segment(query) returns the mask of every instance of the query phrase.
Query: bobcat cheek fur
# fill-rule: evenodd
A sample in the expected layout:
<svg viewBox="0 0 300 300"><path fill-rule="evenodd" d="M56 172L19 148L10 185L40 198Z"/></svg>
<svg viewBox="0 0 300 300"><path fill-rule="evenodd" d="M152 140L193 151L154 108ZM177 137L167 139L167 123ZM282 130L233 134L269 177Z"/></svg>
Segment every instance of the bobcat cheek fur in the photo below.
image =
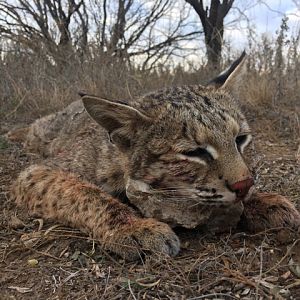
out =
<svg viewBox="0 0 300 300"><path fill-rule="evenodd" d="M296 220L300 219L299 214L291 204L285 205L284 215L279 200L274 205L280 215L276 224L268 218L268 212L263 201L255 201L256 205L242 204L245 199L251 202L251 194L253 190L253 178L243 158L243 151L251 140L250 130L245 117L237 105L237 92L245 66L245 53L230 68L207 87L197 86L173 87L148 94L129 103L109 100L83 94L82 99L72 103L62 111L39 119L25 129L17 132L17 141L23 135L24 146L30 151L39 153L44 159L42 163L29 167L21 173L12 188L12 195L18 205L26 207L31 213L47 219L53 219L91 234L106 248L128 259L138 259L141 251L158 252L173 256L180 251L180 241L171 228L179 225L188 228L204 225L210 230L227 230L237 224L242 216L250 229L261 227L253 225L256 206L261 216L265 214L264 227L287 224L290 214ZM124 198L125 194L131 206L121 202ZM14 140L14 131L7 135Z"/></svg>

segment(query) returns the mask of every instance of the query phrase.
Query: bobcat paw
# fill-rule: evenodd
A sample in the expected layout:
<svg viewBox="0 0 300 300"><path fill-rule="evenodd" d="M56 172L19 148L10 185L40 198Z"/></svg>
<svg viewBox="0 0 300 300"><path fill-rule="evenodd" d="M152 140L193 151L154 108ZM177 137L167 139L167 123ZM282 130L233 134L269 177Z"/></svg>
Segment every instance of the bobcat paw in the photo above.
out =
<svg viewBox="0 0 300 300"><path fill-rule="evenodd" d="M130 226L122 228L113 234L110 239L109 238L105 244L106 248L118 254L128 260L135 260L140 258L142 253L147 252L165 254L171 256L177 255L180 249L180 243L179 239L169 226L165 223L159 222L153 219L139 219Z"/></svg>
<svg viewBox="0 0 300 300"><path fill-rule="evenodd" d="M300 232L300 214L294 206L289 200L282 196L277 194L271 193L258 193L253 195L251 199L246 203L244 203L244 210L243 215L241 221L242 226L245 226L249 231L254 232L262 231L262 230L274 228L282 228L295 230Z"/></svg>

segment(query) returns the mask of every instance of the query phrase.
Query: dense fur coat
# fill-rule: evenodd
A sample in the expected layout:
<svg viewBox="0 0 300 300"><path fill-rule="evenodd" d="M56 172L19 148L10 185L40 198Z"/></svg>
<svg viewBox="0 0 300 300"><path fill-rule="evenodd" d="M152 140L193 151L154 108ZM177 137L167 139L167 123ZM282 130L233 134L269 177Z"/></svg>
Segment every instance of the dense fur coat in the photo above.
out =
<svg viewBox="0 0 300 300"><path fill-rule="evenodd" d="M224 73L208 87L196 86L174 87L148 94L129 103L108 100L86 95L60 112L39 119L27 129L24 143L27 150L40 153L44 158L43 163L31 166L20 174L13 186L12 194L18 204L27 207L31 213L49 219L53 219L92 234L104 247L128 259L138 258L142 249L176 255L180 248L179 239L170 227L179 225L189 228L204 225L211 230L225 230L237 224L242 217L248 229L253 231L282 226L298 227L300 218L296 209L283 197L274 201L269 197L253 196L253 179L242 153L251 141L251 133L245 117L238 108L236 91L244 68L244 54ZM125 194L130 206L119 201Z"/></svg>

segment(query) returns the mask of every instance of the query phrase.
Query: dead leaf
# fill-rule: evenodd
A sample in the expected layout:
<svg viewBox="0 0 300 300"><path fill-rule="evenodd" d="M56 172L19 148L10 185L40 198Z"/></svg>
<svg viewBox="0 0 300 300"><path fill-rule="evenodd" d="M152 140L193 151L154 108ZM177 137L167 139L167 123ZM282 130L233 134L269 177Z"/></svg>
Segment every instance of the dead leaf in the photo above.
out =
<svg viewBox="0 0 300 300"><path fill-rule="evenodd" d="M77 250L72 254L71 259L74 260L78 260L79 256L81 253L81 252Z"/></svg>
<svg viewBox="0 0 300 300"><path fill-rule="evenodd" d="M105 274L102 270L101 272L99 265L97 263L93 263L92 272L94 272L97 278L105 278Z"/></svg>
<svg viewBox="0 0 300 300"><path fill-rule="evenodd" d="M290 271L297 277L300 278L300 264L295 262L294 261L292 258L288 261L290 262L288 263Z"/></svg>
<svg viewBox="0 0 300 300"><path fill-rule="evenodd" d="M26 293L32 292L32 289L31 288L23 287L11 286L7 288L15 290L18 292L23 294Z"/></svg>
<svg viewBox="0 0 300 300"><path fill-rule="evenodd" d="M290 277L291 273L292 272L288 271L282 275L281 276L282 279L286 280Z"/></svg>
<svg viewBox="0 0 300 300"><path fill-rule="evenodd" d="M25 246L30 248L34 246L39 240L42 236L42 233L40 232L34 232L30 233L24 234L20 237L20 239L24 244Z"/></svg>
<svg viewBox="0 0 300 300"><path fill-rule="evenodd" d="M278 277L274 276L269 276L265 278L265 281L269 282L274 283L278 281Z"/></svg>
<svg viewBox="0 0 300 300"><path fill-rule="evenodd" d="M34 267L36 267L38 264L39 263L38 260L34 259L29 259L27 262L29 266Z"/></svg>
<svg viewBox="0 0 300 300"><path fill-rule="evenodd" d="M188 241L184 242L182 245L182 249L189 249L190 245L190 242Z"/></svg>
<svg viewBox="0 0 300 300"><path fill-rule="evenodd" d="M230 268L228 259L227 259L224 257L222 257L223 262L226 269L229 269Z"/></svg>
<svg viewBox="0 0 300 300"><path fill-rule="evenodd" d="M91 260L92 266L91 271L94 272L97 278L103 278L105 277L105 273L104 272L100 270L100 268L99 264L97 264L95 260L90 257L88 258Z"/></svg>
<svg viewBox="0 0 300 300"><path fill-rule="evenodd" d="M8 227L9 226L14 229L18 229L23 228L27 225L15 215L12 215L8 223Z"/></svg>
<svg viewBox="0 0 300 300"><path fill-rule="evenodd" d="M295 282L290 284L285 287L287 289L288 289L300 286L300 280L296 280Z"/></svg>
<svg viewBox="0 0 300 300"><path fill-rule="evenodd" d="M249 294L250 290L250 288L245 288L247 289L244 289L242 293L239 295L245 296Z"/></svg>

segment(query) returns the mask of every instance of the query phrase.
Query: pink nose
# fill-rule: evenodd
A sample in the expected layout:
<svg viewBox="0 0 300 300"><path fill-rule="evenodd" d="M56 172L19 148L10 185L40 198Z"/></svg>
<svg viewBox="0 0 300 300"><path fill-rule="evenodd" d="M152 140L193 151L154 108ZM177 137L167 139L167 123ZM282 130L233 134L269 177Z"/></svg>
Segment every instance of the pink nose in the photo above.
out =
<svg viewBox="0 0 300 300"><path fill-rule="evenodd" d="M235 192L238 198L242 198L246 196L250 188L254 185L254 181L253 178L247 178L247 179L237 182L231 185L229 185L229 188L234 192Z"/></svg>

